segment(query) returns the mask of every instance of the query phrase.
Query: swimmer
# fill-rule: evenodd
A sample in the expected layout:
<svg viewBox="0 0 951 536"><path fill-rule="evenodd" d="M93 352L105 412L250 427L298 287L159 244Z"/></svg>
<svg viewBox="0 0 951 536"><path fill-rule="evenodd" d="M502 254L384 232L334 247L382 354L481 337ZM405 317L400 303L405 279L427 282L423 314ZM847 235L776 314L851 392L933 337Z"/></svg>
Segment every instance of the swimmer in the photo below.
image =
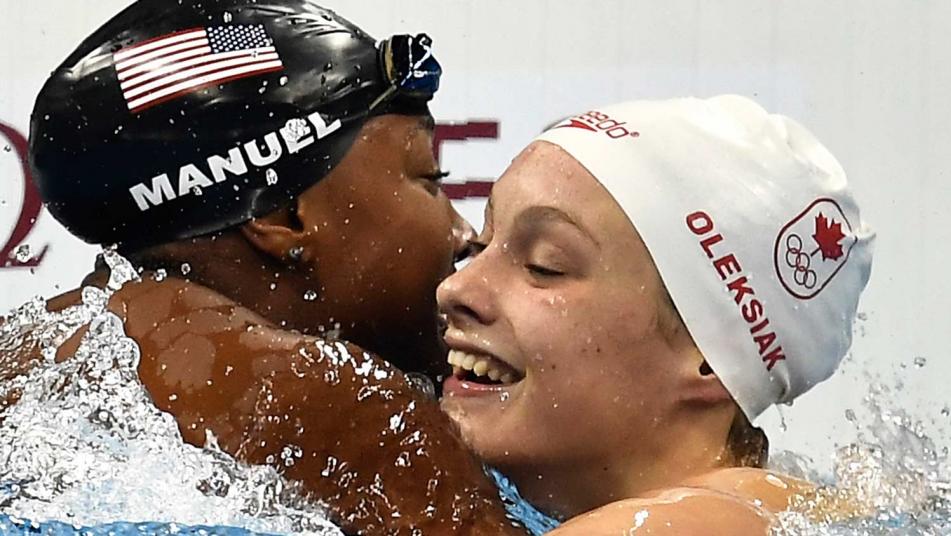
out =
<svg viewBox="0 0 951 536"><path fill-rule="evenodd" d="M857 303L870 274L872 232L864 225L838 162L805 128L785 117L769 114L745 97L725 97L625 103L579 114L554 126L522 152L495 185L472 261L441 284L437 299L450 324L446 334L454 375L445 381L443 407L459 426L467 442L484 460L511 478L526 499L564 523L552 535L648 534L657 535L764 535L774 515L812 487L807 483L764 469L768 448L765 434L750 423L772 404L788 403L830 375L849 348Z"/></svg>
<svg viewBox="0 0 951 536"><path fill-rule="evenodd" d="M516 534L479 462L469 454L426 388L427 380L447 370L435 302L435 287L449 272L472 232L442 193L432 147L433 122L427 104L437 90L441 71L425 34L396 36L379 43L349 22L307 0L139 0L91 35L51 76L38 96L31 124L31 162L47 208L71 233L90 243L115 248L140 270L141 280L114 293L109 305L141 348L140 378L159 408L175 417L185 441L201 447L212 434L223 450L248 463L279 465L283 474L328 507L331 518L350 534ZM24 373L41 358L37 347L0 356L0 374L6 379ZM82 300L80 288L48 301L49 310L61 310ZM83 329L58 348L57 359L67 359L76 351ZM100 265L82 284L105 287L109 271ZM299 447L299 459L289 467L281 463L281 451L290 444ZM15 403L17 393L4 393L7 404Z"/></svg>

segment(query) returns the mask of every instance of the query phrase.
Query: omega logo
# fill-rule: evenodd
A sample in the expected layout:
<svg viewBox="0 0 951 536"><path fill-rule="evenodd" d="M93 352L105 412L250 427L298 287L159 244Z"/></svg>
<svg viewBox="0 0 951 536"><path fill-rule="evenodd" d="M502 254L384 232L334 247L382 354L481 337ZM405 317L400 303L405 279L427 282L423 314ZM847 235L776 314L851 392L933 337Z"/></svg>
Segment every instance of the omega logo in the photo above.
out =
<svg viewBox="0 0 951 536"><path fill-rule="evenodd" d="M18 217L9 236L0 248L0 269L21 268L30 268L39 266L49 249L49 245L44 245L39 252L27 259L17 258L15 252L34 228L42 208L41 198L32 181L32 172L29 164L27 139L12 127L0 121L0 146L4 152L13 152L18 159L20 167L24 193ZM1 241L4 234L0 234Z"/></svg>

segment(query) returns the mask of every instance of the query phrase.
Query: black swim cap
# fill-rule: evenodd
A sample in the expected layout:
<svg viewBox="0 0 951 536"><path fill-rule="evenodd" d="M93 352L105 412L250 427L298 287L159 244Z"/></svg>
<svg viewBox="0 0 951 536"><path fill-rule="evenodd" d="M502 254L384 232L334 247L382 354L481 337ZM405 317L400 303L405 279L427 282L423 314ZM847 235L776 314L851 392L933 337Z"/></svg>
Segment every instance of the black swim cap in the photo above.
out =
<svg viewBox="0 0 951 536"><path fill-rule="evenodd" d="M439 65L431 56L428 36L397 36L378 46L375 40L343 18L307 0L139 0L96 31L52 74L37 98L31 122L30 152L37 185L51 214L74 234L87 242L132 249L197 236L236 225L286 205L333 169L343 158L361 127L370 117L384 113L429 114L426 105L438 87Z"/></svg>

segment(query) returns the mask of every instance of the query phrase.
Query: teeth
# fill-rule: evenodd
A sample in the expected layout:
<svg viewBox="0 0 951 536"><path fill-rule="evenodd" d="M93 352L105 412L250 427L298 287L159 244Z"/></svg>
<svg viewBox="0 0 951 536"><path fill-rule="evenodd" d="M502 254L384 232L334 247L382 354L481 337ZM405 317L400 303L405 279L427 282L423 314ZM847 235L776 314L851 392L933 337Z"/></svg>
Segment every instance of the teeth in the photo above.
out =
<svg viewBox="0 0 951 536"><path fill-rule="evenodd" d="M504 383L514 383L518 375L511 368L495 359L480 357L457 350L451 350L448 357L448 362L455 367L474 372L478 376L485 376L494 381L501 381Z"/></svg>
<svg viewBox="0 0 951 536"><path fill-rule="evenodd" d="M489 365L488 361L482 360L478 360L472 368L473 372L480 376L485 376L489 369Z"/></svg>

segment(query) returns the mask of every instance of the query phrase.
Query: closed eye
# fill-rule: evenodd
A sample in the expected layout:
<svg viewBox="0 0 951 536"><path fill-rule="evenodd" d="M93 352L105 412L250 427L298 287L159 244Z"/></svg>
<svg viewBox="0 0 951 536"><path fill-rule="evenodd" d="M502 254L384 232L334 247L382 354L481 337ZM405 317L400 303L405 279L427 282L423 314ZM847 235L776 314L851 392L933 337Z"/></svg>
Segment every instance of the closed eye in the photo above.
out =
<svg viewBox="0 0 951 536"><path fill-rule="evenodd" d="M548 268L540 265L533 264L529 264L525 266L528 271L537 276L546 277L554 277L566 275L564 273L559 271Z"/></svg>
<svg viewBox="0 0 951 536"><path fill-rule="evenodd" d="M420 178L425 182L423 183L426 190L434 196L438 196L442 190L441 188L442 180L451 174L447 171L438 170L437 172L428 174L420 175Z"/></svg>
<svg viewBox="0 0 951 536"><path fill-rule="evenodd" d="M442 180L450 175L449 171L440 170L438 172L427 175L421 175L424 179L435 182L441 182Z"/></svg>

